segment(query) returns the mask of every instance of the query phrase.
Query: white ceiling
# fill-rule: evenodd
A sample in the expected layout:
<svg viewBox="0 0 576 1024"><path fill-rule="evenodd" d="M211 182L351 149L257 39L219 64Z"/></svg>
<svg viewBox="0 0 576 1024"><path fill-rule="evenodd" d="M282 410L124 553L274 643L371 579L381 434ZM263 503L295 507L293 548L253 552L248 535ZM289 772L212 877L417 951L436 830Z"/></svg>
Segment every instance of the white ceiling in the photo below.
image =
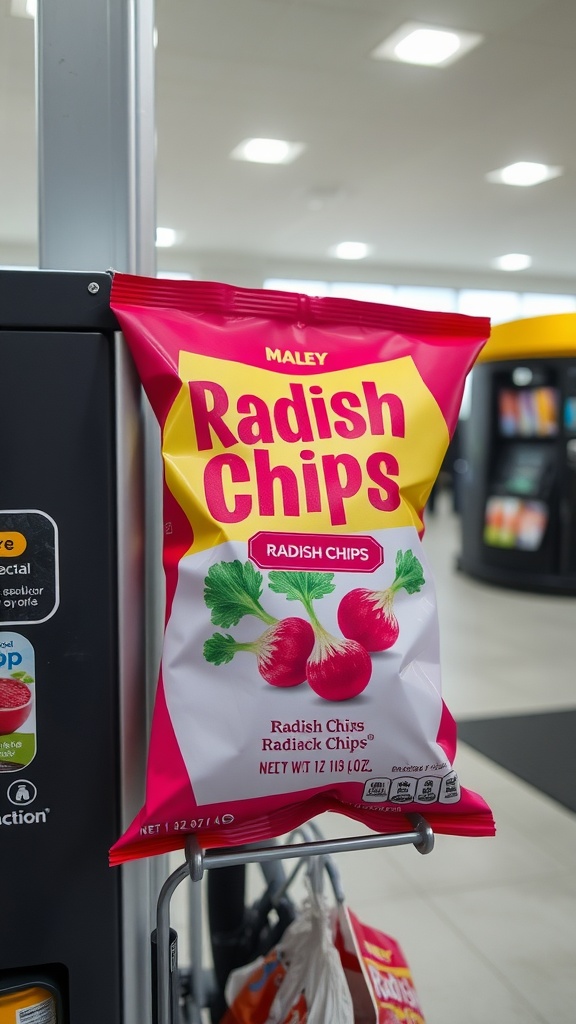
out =
<svg viewBox="0 0 576 1024"><path fill-rule="evenodd" d="M160 252L160 264L182 268L253 265L270 274L292 270L297 274L389 281L401 277L457 284L462 277L510 288L576 291L576 138L573 107L576 96L576 0L157 0L158 223L179 230L179 249ZM0 253L32 251L36 238L36 188L32 25L8 16L9 0L0 1ZM371 60L373 47L408 19L483 33L484 43L445 70ZM306 144L303 154L289 166L254 165L229 160L229 152L247 136L281 137ZM563 176L532 188L512 188L486 182L485 173L516 160L535 160L565 167ZM344 239L367 241L373 250L361 267L328 260L329 247ZM533 268L515 274L493 273L490 260L510 251L532 254Z"/></svg>

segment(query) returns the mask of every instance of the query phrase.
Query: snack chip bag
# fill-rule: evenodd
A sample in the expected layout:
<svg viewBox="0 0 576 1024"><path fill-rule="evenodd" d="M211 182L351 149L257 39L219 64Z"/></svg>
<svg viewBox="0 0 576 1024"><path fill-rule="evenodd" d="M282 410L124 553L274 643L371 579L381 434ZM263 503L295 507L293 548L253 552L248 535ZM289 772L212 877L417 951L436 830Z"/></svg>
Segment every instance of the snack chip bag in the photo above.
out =
<svg viewBox="0 0 576 1024"><path fill-rule="evenodd" d="M362 923L346 905L342 904L338 908L335 940L352 998L355 1024L426 1024L410 968L398 942L380 931Z"/></svg>
<svg viewBox="0 0 576 1024"><path fill-rule="evenodd" d="M275 291L243 289L216 283L161 280L115 274L111 302L161 429L164 482L165 633L149 750L145 807L111 852L112 863L176 849L192 831L205 847L255 842L286 833L324 810L340 811L385 834L410 827L403 815L420 812L438 834L487 835L495 831L490 810L480 797L462 787L455 772L456 726L442 700L436 603L430 568L422 547L423 511L457 420L465 378L490 330L486 319Z"/></svg>

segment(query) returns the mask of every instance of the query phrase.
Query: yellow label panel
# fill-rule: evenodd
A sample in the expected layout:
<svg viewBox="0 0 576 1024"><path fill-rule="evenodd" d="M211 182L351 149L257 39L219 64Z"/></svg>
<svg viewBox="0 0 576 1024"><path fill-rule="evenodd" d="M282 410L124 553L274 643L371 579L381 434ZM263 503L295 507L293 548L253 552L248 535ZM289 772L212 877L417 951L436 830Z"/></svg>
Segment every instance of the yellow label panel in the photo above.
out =
<svg viewBox="0 0 576 1024"><path fill-rule="evenodd" d="M354 532L411 525L421 528L420 516L448 443L448 430L441 412L410 357L331 372L306 375L279 373L241 363L181 352L179 371L182 385L167 418L162 438L167 485L190 521L194 534L193 551L209 548L225 539L248 540L258 529Z"/></svg>

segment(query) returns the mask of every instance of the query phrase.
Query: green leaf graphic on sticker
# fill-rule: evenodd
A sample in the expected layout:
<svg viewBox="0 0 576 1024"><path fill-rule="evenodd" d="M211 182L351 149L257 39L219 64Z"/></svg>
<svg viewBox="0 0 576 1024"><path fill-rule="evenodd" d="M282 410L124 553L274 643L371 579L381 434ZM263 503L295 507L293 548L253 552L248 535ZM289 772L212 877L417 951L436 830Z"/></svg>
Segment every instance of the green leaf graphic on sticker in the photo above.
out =
<svg viewBox="0 0 576 1024"><path fill-rule="evenodd" d="M22 670L17 672L12 672L11 675L12 678L22 681L23 683L30 684L34 683L34 678Z"/></svg>

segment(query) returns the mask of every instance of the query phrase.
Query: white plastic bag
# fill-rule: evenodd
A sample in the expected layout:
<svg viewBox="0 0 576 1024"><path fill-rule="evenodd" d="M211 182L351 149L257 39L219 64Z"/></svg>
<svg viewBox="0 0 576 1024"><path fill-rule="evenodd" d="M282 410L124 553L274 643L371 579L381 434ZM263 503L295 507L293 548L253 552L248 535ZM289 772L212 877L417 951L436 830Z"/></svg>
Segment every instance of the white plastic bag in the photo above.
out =
<svg viewBox="0 0 576 1024"><path fill-rule="evenodd" d="M308 895L297 918L286 930L279 943L268 955L249 965L231 973L226 988L226 1000L230 1008L222 1024L346 1024L354 1024L354 1013L351 996L339 954L334 944L332 916L318 887L310 884Z"/></svg>

